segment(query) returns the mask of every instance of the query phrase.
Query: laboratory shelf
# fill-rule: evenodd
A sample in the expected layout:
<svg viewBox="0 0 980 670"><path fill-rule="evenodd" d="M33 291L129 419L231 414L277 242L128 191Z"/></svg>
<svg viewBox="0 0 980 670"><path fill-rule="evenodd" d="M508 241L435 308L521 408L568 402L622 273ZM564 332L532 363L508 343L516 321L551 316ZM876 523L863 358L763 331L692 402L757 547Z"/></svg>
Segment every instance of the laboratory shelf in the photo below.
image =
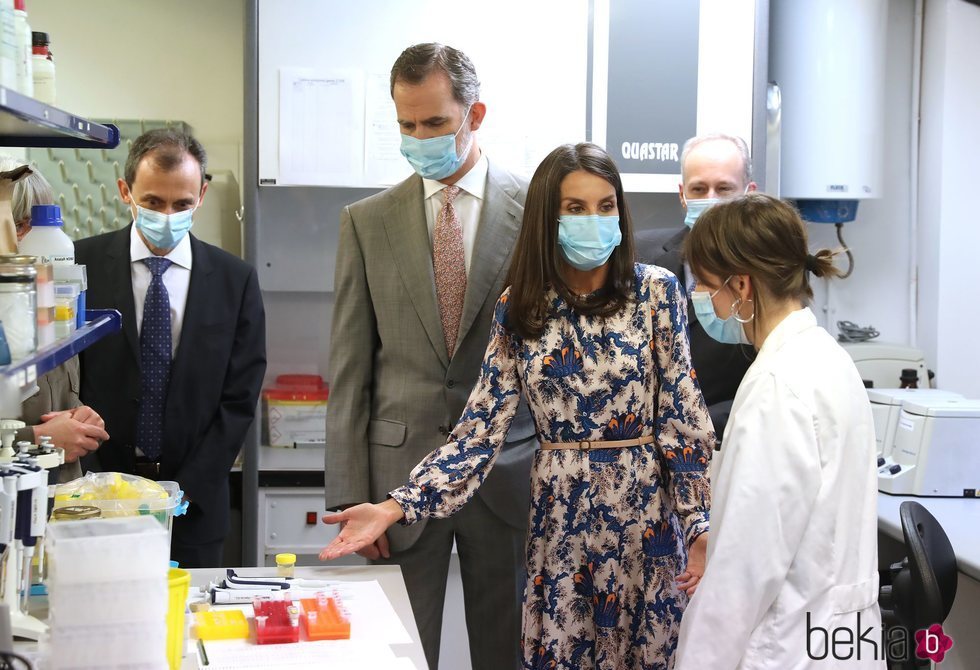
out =
<svg viewBox="0 0 980 670"><path fill-rule="evenodd" d="M262 445L259 450L258 468L260 472L267 471L279 472L284 471L317 471L322 472L324 466L325 450L325 444L309 444L299 448L277 447Z"/></svg>
<svg viewBox="0 0 980 670"><path fill-rule="evenodd" d="M119 145L119 131L114 125L97 123L36 100L9 88L0 86L0 146L31 147L90 148L109 149Z"/></svg>
<svg viewBox="0 0 980 670"><path fill-rule="evenodd" d="M86 324L77 330L70 336L40 349L30 356L6 366L0 366L0 380L3 384L2 405L2 416L19 415L19 405L16 409L7 406L12 403L21 402L34 391L37 378L72 358L101 338L121 331L121 315L117 310L86 310Z"/></svg>

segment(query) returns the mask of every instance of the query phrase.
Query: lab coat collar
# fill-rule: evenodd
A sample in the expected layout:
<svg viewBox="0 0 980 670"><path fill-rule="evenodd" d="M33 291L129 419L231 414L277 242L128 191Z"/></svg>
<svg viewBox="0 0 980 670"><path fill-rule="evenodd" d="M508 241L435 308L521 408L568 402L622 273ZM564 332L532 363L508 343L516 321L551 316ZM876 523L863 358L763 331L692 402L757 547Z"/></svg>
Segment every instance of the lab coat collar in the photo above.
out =
<svg viewBox="0 0 980 670"><path fill-rule="evenodd" d="M816 317L807 306L791 313L776 326L765 340L760 350L757 358L761 358L768 353L777 351L787 342L793 339L801 333L818 326Z"/></svg>

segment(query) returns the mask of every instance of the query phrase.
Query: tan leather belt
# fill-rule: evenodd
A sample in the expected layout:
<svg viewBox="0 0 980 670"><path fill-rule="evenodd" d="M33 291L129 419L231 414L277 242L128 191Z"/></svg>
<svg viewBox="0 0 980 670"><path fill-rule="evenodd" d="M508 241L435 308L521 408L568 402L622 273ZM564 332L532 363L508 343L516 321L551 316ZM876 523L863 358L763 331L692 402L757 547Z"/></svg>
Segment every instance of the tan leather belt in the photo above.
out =
<svg viewBox="0 0 980 670"><path fill-rule="evenodd" d="M607 449L622 448L645 445L654 442L654 437L649 435L627 440L607 441L587 441L558 443L540 442L540 447L543 450L570 449L585 451L600 449Z"/></svg>

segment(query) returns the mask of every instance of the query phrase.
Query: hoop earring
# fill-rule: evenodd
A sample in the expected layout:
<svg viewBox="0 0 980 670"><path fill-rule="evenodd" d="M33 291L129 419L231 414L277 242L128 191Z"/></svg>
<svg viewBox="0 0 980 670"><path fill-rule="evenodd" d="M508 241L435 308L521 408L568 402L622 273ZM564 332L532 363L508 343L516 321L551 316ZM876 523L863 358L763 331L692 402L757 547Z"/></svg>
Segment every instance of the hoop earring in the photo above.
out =
<svg viewBox="0 0 980 670"><path fill-rule="evenodd" d="M754 306L752 314L746 319L741 318L738 312L743 302L741 298L736 298L732 305L731 310L732 312L731 317L741 324L750 323L755 317ZM747 303L751 303L754 301L750 298L745 301Z"/></svg>

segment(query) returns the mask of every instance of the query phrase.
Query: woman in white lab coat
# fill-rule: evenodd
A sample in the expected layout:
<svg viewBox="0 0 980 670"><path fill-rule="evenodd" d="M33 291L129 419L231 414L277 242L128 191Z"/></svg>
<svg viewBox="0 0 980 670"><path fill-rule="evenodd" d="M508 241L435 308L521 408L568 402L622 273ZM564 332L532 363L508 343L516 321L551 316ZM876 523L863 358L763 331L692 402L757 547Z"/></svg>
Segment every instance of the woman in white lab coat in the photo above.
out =
<svg viewBox="0 0 980 670"><path fill-rule="evenodd" d="M806 304L813 297L808 277L839 276L829 249L809 254L805 226L792 206L764 194L750 194L719 204L702 214L686 240L684 252L699 283L692 295L695 313L708 334L724 342L752 344L759 352L739 387L719 456L713 467L711 525L706 572L682 619L675 670L778 669L861 667L884 667L878 595L877 558L877 487L873 425L869 402L859 375L848 355L818 323Z"/></svg>

